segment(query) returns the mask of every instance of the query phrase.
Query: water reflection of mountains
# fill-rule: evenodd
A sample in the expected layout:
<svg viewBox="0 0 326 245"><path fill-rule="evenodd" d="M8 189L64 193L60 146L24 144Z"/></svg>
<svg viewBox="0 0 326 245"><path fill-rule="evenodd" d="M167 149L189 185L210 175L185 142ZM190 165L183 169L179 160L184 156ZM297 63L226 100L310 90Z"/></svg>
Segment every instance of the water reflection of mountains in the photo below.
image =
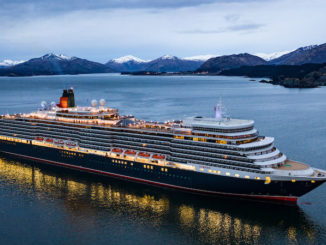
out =
<svg viewBox="0 0 326 245"><path fill-rule="evenodd" d="M175 226L181 234L199 242L235 244L259 244L274 237L279 241L281 240L285 243L295 243L299 242L316 243L321 229L307 217L299 207L291 207L233 200L208 198L178 192L168 191L151 187L98 176L91 176L87 174L81 174L71 171L54 168L1 157L0 162L0 179L3 185L17 186L19 190L31 195L35 192L39 198L46 197L63 200L65 209L69 217L78 222L78 216L83 215L92 216L99 212L104 212L109 215L126 217L131 220L139 221L140 226L143 220L149 222L154 226L159 227L169 225Z"/></svg>

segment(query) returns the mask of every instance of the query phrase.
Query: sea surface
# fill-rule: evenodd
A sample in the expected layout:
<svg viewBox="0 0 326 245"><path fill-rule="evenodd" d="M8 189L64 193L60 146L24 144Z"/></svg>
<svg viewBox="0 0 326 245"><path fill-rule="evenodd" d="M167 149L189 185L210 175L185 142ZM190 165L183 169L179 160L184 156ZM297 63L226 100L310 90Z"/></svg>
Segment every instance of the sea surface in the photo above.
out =
<svg viewBox="0 0 326 245"><path fill-rule="evenodd" d="M15 159L0 155L0 244L128 244L262 244L326 244L326 184L300 198L297 206L284 206L221 198L210 198L161 189L153 187L79 173ZM64 88L74 87L77 105L89 105L92 99L105 99L108 106L118 108L122 114L132 114L140 119L164 121L183 118L191 115L213 116L216 103L221 99L228 115L235 118L254 119L260 134L275 137L276 146L290 158L308 163L318 168L326 169L326 87L310 89L289 89L239 77L189 76L123 76L115 74L99 74L95 75L61 76L44 76L20 78L0 78L0 114L27 112L39 109L41 101L57 102Z"/></svg>

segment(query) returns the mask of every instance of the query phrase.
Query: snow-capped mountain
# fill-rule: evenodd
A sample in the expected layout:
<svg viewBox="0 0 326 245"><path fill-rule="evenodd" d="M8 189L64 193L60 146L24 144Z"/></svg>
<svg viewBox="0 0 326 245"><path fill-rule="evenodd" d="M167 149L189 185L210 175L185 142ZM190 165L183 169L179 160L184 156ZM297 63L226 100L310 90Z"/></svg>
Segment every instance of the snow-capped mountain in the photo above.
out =
<svg viewBox="0 0 326 245"><path fill-rule="evenodd" d="M284 51L269 53L258 53L254 54L254 55L259 57L267 61L269 61L280 57L293 51L293 50L289 51Z"/></svg>
<svg viewBox="0 0 326 245"><path fill-rule="evenodd" d="M49 59L64 60L71 60L75 58L76 57L72 57L61 54L48 53L41 57L41 59Z"/></svg>
<svg viewBox="0 0 326 245"><path fill-rule="evenodd" d="M144 65L149 61L146 61L131 55L126 55L128 56L125 56L110 60L105 65L110 68L117 71L122 72L130 72L143 70Z"/></svg>
<svg viewBox="0 0 326 245"><path fill-rule="evenodd" d="M179 59L175 56L174 56L167 54L168 55L164 55L158 58L158 59L165 60L172 60Z"/></svg>
<svg viewBox="0 0 326 245"><path fill-rule="evenodd" d="M22 60L18 61L14 61L9 59L5 59L7 60L2 60L4 61L0 62L0 67L8 67L13 66L24 62L26 62Z"/></svg>
<svg viewBox="0 0 326 245"><path fill-rule="evenodd" d="M279 57L270 61L271 64L284 65L299 65L307 63L326 63L326 42L325 44L317 45L312 45L304 47L299 48L293 51Z"/></svg>
<svg viewBox="0 0 326 245"><path fill-rule="evenodd" d="M200 55L187 57L181 58L184 60L200 61L204 61L203 62L208 60L208 59L217 57L220 55L213 55L209 54L207 55Z"/></svg>
<svg viewBox="0 0 326 245"><path fill-rule="evenodd" d="M52 75L75 74L80 74L103 73L113 72L115 71L99 63L90 61L76 57L70 57L62 55L57 55L51 53L38 58L34 58L22 63L16 65L1 69L0 71L0 75L5 76L21 76L44 75Z"/></svg>
<svg viewBox="0 0 326 245"><path fill-rule="evenodd" d="M127 56L124 56L114 59L111 60L112 62L121 63L119 64L129 62L142 63L149 62L144 60L143 60L137 57L130 55L125 55Z"/></svg>
<svg viewBox="0 0 326 245"><path fill-rule="evenodd" d="M181 59L175 56L169 55L165 55L161 57L160 57L145 64L145 65L143 69L144 71L165 72L178 72L193 71L200 67L200 66L204 61L189 60Z"/></svg>

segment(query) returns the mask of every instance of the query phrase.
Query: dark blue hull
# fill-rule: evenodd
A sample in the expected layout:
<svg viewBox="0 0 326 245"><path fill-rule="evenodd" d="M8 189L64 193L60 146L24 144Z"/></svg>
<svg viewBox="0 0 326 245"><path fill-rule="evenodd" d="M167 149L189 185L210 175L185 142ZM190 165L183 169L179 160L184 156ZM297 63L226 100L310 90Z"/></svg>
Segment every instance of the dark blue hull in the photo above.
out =
<svg viewBox="0 0 326 245"><path fill-rule="evenodd" d="M317 187L325 181L316 181L316 183L311 183L311 181L298 181L294 182L288 181L273 181L266 185L264 180L257 180L237 178L225 176L209 174L169 167L163 167L119 159L113 159L108 157L92 154L88 154L65 150L15 142L0 140L0 150L1 152L48 164L71 168L96 174L106 175L128 180L133 181L198 193L212 195L218 195L235 196L243 198L256 198L291 202L295 202L297 198Z"/></svg>

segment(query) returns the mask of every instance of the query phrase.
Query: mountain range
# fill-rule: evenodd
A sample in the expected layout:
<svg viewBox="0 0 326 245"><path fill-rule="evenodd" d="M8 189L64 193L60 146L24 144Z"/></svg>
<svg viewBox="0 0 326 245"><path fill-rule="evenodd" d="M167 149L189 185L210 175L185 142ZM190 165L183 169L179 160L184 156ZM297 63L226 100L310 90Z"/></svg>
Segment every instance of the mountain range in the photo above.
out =
<svg viewBox="0 0 326 245"><path fill-rule="evenodd" d="M22 76L45 75L52 75L75 74L103 73L114 72L112 69L100 63L89 61L88 60L75 57L70 57L62 55L57 55L50 53L38 58L34 58L22 63L10 66L6 68L0 69L0 76Z"/></svg>
<svg viewBox="0 0 326 245"><path fill-rule="evenodd" d="M105 65L110 68L120 72L130 72L141 71L164 72L178 72L193 71L197 69L205 62L205 58L196 56L198 57L179 58L175 56L169 55L165 55L156 59L149 61L142 60L133 56L129 55L119 58L108 61Z"/></svg>
<svg viewBox="0 0 326 245"><path fill-rule="evenodd" d="M246 53L219 56L211 55L205 55L181 58L170 55L165 55L153 60L143 60L130 55L111 60L104 64L83 59L76 57L70 57L63 55L58 55L51 53L38 58L34 58L27 61L17 61L6 60L0 63L0 76L21 76L44 75L73 74L99 73L122 72L146 71L157 72L179 72L208 73L217 74L223 71L244 66L271 65L299 65L309 63L326 63L326 44L303 47L299 48L293 51L287 51L268 54L259 53L255 55Z"/></svg>

